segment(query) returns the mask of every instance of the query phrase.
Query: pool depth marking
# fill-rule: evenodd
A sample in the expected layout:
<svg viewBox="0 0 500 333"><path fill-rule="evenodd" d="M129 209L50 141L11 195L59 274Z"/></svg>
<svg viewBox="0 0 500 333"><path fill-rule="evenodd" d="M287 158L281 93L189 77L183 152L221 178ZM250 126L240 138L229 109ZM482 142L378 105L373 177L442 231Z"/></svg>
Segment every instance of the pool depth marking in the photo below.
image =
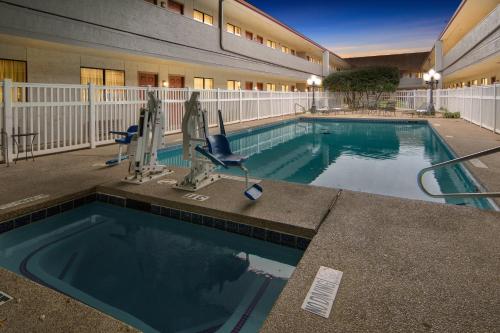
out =
<svg viewBox="0 0 500 333"><path fill-rule="evenodd" d="M302 305L302 309L324 318L328 318L330 314L341 280L343 272L326 267L322 266L321 265L309 290L307 295Z"/></svg>
<svg viewBox="0 0 500 333"><path fill-rule="evenodd" d="M201 201L202 202L207 200L211 197L204 195L202 195L194 193L188 193L181 197L197 201Z"/></svg>
<svg viewBox="0 0 500 333"><path fill-rule="evenodd" d="M35 196L26 198L9 203L5 204L0 206L0 210L8 209L11 208L24 204L32 202L43 199L49 197L49 195L47 194L40 194Z"/></svg>

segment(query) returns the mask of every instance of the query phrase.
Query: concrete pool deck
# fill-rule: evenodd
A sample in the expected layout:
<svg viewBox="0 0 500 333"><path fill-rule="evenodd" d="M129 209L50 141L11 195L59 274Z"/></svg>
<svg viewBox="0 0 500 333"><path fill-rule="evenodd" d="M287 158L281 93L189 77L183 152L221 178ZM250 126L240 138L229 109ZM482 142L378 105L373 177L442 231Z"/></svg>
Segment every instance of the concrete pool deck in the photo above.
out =
<svg viewBox="0 0 500 333"><path fill-rule="evenodd" d="M263 180L265 191L263 200L250 204L241 196L242 182L226 178L198 192L210 197L208 201L198 202L183 198L183 194L167 185L154 182L140 186L128 184L119 181L126 173L126 164L112 168L105 168L100 165L117 152L114 145L91 150L84 150L37 158L36 162L22 161L10 167L0 166L0 205L45 193L49 197L0 211L0 221L96 191L167 205L310 238L314 236L295 272L276 303L262 330L266 332L324 332L409 331L490 332L495 330L500 320L500 261L498 257L500 233L500 213L483 211L473 208L446 205L345 191L324 188ZM0 269L0 290L16 298L0 307L0 332L33 331L69 332L73 326L77 332L117 331L133 329L101 313L58 293ZM500 144L500 136L461 120L436 118L428 120L458 155L465 154ZM300 306L320 265L328 266L345 272L329 320L302 311ZM488 170L468 165L469 170L487 189L494 190L500 182L500 155L482 159ZM281 118L228 126L231 131L281 120ZM176 169L175 174L164 177L178 179L185 169ZM92 320L87 320L85 316L71 316L74 312L90 314ZM47 302L41 302L41 293L53 295ZM168 136L168 142L178 143L179 136ZM46 315L46 320L36 320L41 313Z"/></svg>

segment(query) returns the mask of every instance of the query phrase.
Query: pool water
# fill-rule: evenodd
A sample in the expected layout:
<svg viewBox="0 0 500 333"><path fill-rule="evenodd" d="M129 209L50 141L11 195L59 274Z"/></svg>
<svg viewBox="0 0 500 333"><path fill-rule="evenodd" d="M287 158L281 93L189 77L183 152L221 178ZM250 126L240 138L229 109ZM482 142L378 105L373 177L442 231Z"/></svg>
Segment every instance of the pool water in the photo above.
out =
<svg viewBox="0 0 500 333"><path fill-rule="evenodd" d="M250 156L245 164L253 177L352 190L399 197L478 207L484 209L494 209L487 199L443 199L429 197L420 190L417 184L417 174L421 169L453 158L453 155L426 122L386 122L330 120L309 120L307 121L288 121L277 125L254 129L230 135L231 148L237 153ZM429 172L424 176L424 185L434 193L469 192L478 190L461 165ZM189 162L182 160L182 151L180 147L160 151L159 156L161 162L168 165L187 166ZM220 171L239 174L238 168Z"/></svg>
<svg viewBox="0 0 500 333"><path fill-rule="evenodd" d="M15 229L0 236L0 265L75 298L145 332L257 332L302 255L302 251L203 226L196 225L142 212L95 202L27 226Z"/></svg>

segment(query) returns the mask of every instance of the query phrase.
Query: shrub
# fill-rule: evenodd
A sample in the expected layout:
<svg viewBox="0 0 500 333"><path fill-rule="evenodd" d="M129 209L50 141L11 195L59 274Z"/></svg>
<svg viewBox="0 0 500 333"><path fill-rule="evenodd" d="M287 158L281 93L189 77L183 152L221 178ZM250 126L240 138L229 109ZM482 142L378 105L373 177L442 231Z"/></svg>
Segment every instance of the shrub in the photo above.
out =
<svg viewBox="0 0 500 333"><path fill-rule="evenodd" d="M445 111L443 115L444 118L460 118L460 112L451 112Z"/></svg>
<svg viewBox="0 0 500 333"><path fill-rule="evenodd" d="M359 68L332 73L324 79L323 84L324 88L333 91L343 93L347 103L352 108L356 108L361 105L361 100L366 96L366 105L372 104L377 105L380 96L385 92L395 92L399 84L400 76L398 68L394 67L387 67L375 66L371 67ZM376 99L370 103L370 95L375 95Z"/></svg>

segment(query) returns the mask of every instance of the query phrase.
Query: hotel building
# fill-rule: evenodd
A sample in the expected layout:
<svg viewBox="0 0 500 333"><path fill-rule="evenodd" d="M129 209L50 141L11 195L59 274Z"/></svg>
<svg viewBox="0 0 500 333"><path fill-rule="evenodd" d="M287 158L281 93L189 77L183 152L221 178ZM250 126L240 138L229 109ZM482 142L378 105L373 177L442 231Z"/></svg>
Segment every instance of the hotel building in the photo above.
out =
<svg viewBox="0 0 500 333"><path fill-rule="evenodd" d="M351 67L347 62L317 43L242 0L108 0L104 1L52 0L37 1L21 0L1 0L0 5L0 80L7 78L22 82L44 83L79 84L93 83L99 85L122 86L161 86L175 88L187 87L199 89L221 88L226 89L250 89L283 91L306 90L306 79L311 75L326 76L332 71Z"/></svg>
<svg viewBox="0 0 500 333"><path fill-rule="evenodd" d="M442 87L447 88L492 84L500 80L500 5L498 0L463 0L436 42L429 56L423 64L423 72L433 68L442 73L443 80Z"/></svg>

